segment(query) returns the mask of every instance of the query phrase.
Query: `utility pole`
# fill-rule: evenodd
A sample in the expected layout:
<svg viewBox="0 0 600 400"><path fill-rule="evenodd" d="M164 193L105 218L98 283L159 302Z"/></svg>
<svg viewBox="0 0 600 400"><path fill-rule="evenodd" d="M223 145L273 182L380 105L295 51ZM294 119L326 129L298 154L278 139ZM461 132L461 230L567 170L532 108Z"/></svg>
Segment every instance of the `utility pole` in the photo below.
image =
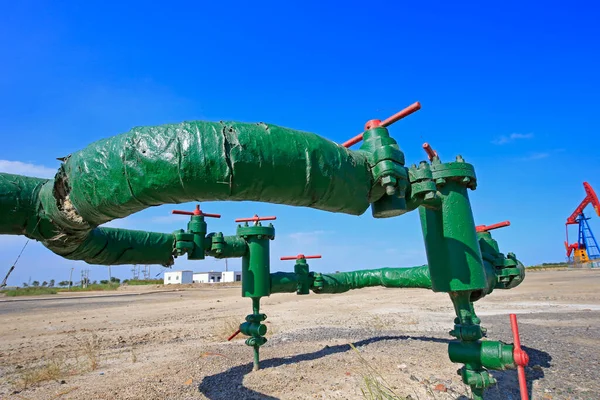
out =
<svg viewBox="0 0 600 400"><path fill-rule="evenodd" d="M69 281L68 288L69 292L71 287L72 281L72 276L74 268L75 267L72 267L70 272L70 276Z"/></svg>
<svg viewBox="0 0 600 400"><path fill-rule="evenodd" d="M228 269L228 260L229 259L225 258L225 270L227 273Z"/></svg>
<svg viewBox="0 0 600 400"><path fill-rule="evenodd" d="M111 273L111 268L109 264L108 268L109 278L109 282L110 282L112 278Z"/></svg>

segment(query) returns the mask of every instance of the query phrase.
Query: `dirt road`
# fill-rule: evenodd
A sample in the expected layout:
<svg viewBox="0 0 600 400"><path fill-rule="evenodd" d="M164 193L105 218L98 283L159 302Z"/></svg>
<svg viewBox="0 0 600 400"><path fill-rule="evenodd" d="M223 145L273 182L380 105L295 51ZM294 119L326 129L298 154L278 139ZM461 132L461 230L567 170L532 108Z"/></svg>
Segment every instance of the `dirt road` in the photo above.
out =
<svg viewBox="0 0 600 400"><path fill-rule="evenodd" d="M0 398L12 399L362 399L370 368L374 368L400 398L425 399L455 399L468 394L447 354L448 331L452 328L453 310L447 295L415 289L365 289L338 295L275 295L263 301L263 311L268 315L269 341L261 350L262 370L251 372L252 353L241 338L230 342L225 340L251 310L250 300L240 298L240 288L203 287L181 291L129 296L74 299L0 302ZM531 272L521 286L509 291L497 291L475 305L491 340L511 341L508 313L518 313L523 344L531 359L527 374L534 399L600 399L600 385L596 377L600 367L600 271L580 271ZM494 372L499 384L487 392L486 399L519 399L515 371Z"/></svg>

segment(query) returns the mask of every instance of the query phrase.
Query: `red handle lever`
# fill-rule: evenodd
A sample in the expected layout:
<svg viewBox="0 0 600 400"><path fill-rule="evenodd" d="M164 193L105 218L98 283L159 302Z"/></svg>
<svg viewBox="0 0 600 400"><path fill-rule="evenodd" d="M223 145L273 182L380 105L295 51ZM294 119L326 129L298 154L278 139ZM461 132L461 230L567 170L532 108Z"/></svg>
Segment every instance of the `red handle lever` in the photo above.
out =
<svg viewBox="0 0 600 400"><path fill-rule="evenodd" d="M202 216L215 218L219 218L222 216L218 214L214 214L206 213L202 212L199 205L196 205L195 211L191 212L190 211L174 210L173 209L172 214L196 216Z"/></svg>
<svg viewBox="0 0 600 400"><path fill-rule="evenodd" d="M525 371L524 367L529 364L529 356L521 347L519 332L518 327L517 318L515 314L510 314L511 329L513 334L514 346L513 355L514 361L517 366L518 377L521 397L522 400L529 400L526 380Z"/></svg>
<svg viewBox="0 0 600 400"><path fill-rule="evenodd" d="M510 221L505 221L490 225L480 225L476 226L476 232L485 232L496 229L508 226L510 226Z"/></svg>
<svg viewBox="0 0 600 400"><path fill-rule="evenodd" d="M416 102L411 105L407 107L395 114L391 116L383 121L375 120L369 120L365 126L366 130L374 128L379 126L386 127L415 112L421 108L420 102ZM364 132L343 143L342 146L348 148L362 140Z"/></svg>
<svg viewBox="0 0 600 400"><path fill-rule="evenodd" d="M289 260L308 259L315 259L322 258L322 256L320 255L313 255L305 256L304 254L300 254L296 256L284 256L279 259L282 260Z"/></svg>
<svg viewBox="0 0 600 400"><path fill-rule="evenodd" d="M230 341L234 338L240 333L241 333L241 330L239 329L237 330L226 340Z"/></svg>
<svg viewBox="0 0 600 400"><path fill-rule="evenodd" d="M248 218L239 218L234 221L237 222L255 222L269 220L276 220L276 216L272 216L260 217L259 216L255 214L254 217Z"/></svg>
<svg viewBox="0 0 600 400"><path fill-rule="evenodd" d="M424 143L422 146L426 153L430 161L434 159L433 158L438 156L438 154L428 143Z"/></svg>

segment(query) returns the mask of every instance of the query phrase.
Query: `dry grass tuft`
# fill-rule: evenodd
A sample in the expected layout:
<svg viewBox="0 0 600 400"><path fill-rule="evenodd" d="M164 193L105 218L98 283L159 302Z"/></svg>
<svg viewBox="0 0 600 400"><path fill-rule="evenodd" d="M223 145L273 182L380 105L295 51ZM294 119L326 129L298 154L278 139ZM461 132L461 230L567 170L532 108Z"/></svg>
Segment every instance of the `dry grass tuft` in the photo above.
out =
<svg viewBox="0 0 600 400"><path fill-rule="evenodd" d="M390 384L385 379L381 373L367 361L353 344L349 344L358 357L361 367L359 372L363 380L363 387L361 387L361 392L364 398L370 400L406 400L406 398L395 393Z"/></svg>

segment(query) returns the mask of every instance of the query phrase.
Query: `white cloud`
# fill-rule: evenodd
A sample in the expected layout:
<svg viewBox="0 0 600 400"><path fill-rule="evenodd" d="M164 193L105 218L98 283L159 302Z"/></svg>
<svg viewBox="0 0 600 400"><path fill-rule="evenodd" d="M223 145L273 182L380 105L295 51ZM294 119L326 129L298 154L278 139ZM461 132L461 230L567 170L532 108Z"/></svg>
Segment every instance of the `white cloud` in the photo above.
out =
<svg viewBox="0 0 600 400"><path fill-rule="evenodd" d="M535 152L537 153L533 153L528 156L523 158L523 160L527 161L545 159L543 158L548 158L550 155L550 153L546 152Z"/></svg>
<svg viewBox="0 0 600 400"><path fill-rule="evenodd" d="M534 137L533 133L522 134L520 133L513 133L509 135L503 135L492 141L493 144L498 145L502 145L510 143L518 140L525 139L530 139Z"/></svg>
<svg viewBox="0 0 600 400"><path fill-rule="evenodd" d="M50 168L45 166L22 162L18 161L0 160L0 172L21 175L43 178L53 178L57 171L57 168Z"/></svg>

